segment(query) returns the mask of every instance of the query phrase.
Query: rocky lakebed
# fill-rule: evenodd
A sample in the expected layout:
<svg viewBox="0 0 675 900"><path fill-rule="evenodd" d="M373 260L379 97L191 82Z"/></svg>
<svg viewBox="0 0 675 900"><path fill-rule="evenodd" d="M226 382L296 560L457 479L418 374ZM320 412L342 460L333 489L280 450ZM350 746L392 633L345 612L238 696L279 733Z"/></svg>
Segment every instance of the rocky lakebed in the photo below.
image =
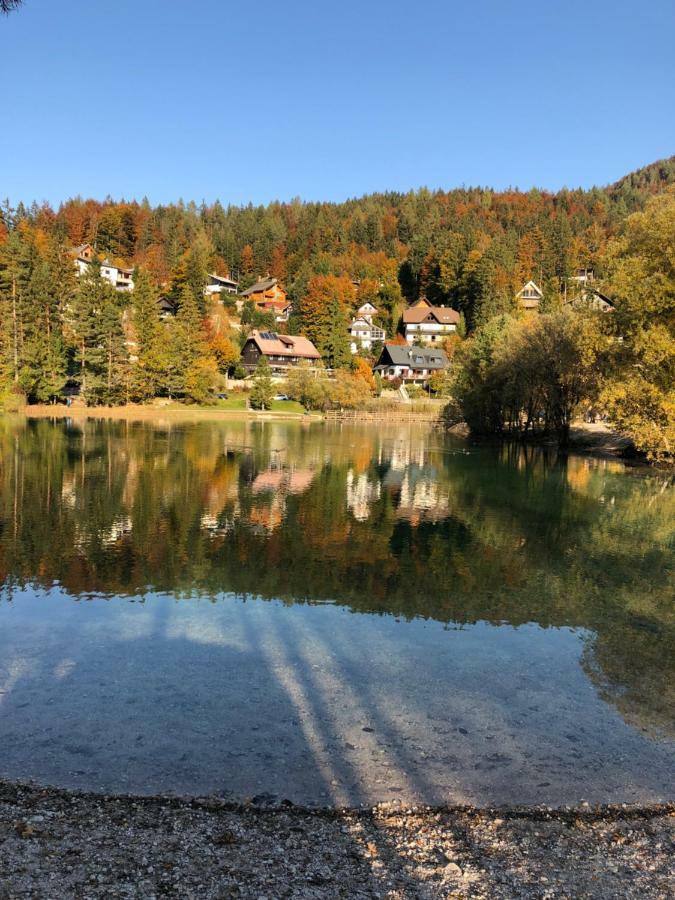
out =
<svg viewBox="0 0 675 900"><path fill-rule="evenodd" d="M580 805L557 809L542 807L489 809L413 807L396 802L365 809L303 808L263 795L238 805L212 798L192 799L98 795L4 782L0 786L0 898L197 898L400 898L666 898L675 896L675 804L646 807Z"/></svg>

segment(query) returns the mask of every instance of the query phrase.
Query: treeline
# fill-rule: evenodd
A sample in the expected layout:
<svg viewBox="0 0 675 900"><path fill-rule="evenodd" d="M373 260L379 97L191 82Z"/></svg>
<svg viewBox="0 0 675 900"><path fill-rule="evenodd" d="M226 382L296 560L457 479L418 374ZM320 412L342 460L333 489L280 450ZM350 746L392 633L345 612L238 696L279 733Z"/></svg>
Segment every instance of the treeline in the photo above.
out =
<svg viewBox="0 0 675 900"><path fill-rule="evenodd" d="M647 198L675 180L675 157L644 168L611 187L550 193L537 190L497 192L482 188L376 194L338 204L290 202L254 207L197 206L193 203L151 207L147 199L139 203L72 199L55 211L46 205L1 210L0 234L23 226L41 239L49 237L69 247L88 242L104 255L146 268L156 284L171 284L178 270L206 262L215 272L237 276L245 289L258 275L269 273L284 282L298 307L313 274L334 275L385 283L380 305L390 311L399 300L412 301L423 293L435 302L450 304L464 313L470 328L511 307L514 293L532 276L551 298L557 292L559 281L583 266L600 272L607 242L627 215L642 208Z"/></svg>
<svg viewBox="0 0 675 900"><path fill-rule="evenodd" d="M329 368L352 367L345 326L356 304L369 300L381 311L378 323L394 336L404 305L422 295L460 310L470 335L500 328L493 322L516 316L515 294L527 279L534 278L545 291L541 311L559 318L561 284L579 268L591 269L618 301L611 352L599 354L603 380L584 396L599 395L616 420L652 452L672 450L669 350L671 340L668 212L658 213L665 222L646 251L636 230L644 207L661 210L658 199L675 179L675 157L646 168L605 189L497 193L487 189L378 194L340 204L290 202L243 208L186 204L153 207L149 204L71 199L55 211L46 205L0 209L0 380L38 403L58 398L67 384L78 385L89 403L116 403L164 396L201 402L238 361L241 338L250 327L275 326L267 314L245 307L240 333L231 328L228 308L209 309L203 290L209 272L234 275L244 288L266 272L282 280L294 305L288 331L303 333L315 343ZM483 429L558 428L564 421L550 397L542 406L540 385L530 392L521 347L510 369L521 371L517 391L510 376L497 404L504 412L486 417ZM88 276L76 279L71 249L90 242L100 256L135 267L137 288L132 294L116 293L91 266ZM170 298L178 315L165 323L156 321L159 290ZM494 339L516 348L521 321ZM657 423L647 436L641 396L648 396L650 420ZM500 394L502 373L484 390ZM538 324L544 348L548 325ZM614 380L605 380L607 356ZM535 335L522 333L530 349Z"/></svg>
<svg viewBox="0 0 675 900"><path fill-rule="evenodd" d="M616 236L609 241L602 260L605 289L614 300L612 312L599 312L592 304L561 308L542 315L522 318L495 317L482 326L456 351L451 390L454 399L447 415L464 418L474 432L523 436L540 432L554 434L563 444L567 441L572 418L582 405L600 412L651 458L672 458L675 453L675 188L649 200L644 210L628 217Z"/></svg>

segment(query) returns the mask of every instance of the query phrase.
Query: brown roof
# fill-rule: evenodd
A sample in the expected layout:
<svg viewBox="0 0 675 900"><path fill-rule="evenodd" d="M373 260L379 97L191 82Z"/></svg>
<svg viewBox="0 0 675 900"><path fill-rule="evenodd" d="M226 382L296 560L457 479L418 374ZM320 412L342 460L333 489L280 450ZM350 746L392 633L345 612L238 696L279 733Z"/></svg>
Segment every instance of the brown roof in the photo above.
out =
<svg viewBox="0 0 675 900"><path fill-rule="evenodd" d="M277 285L277 278L267 278L258 281L247 289L241 292L241 296L249 296L255 293L260 293L268 290Z"/></svg>
<svg viewBox="0 0 675 900"><path fill-rule="evenodd" d="M431 315L440 324L457 324L459 321L459 313L454 309L447 307L413 306L405 310L403 314L403 320L404 324L418 324L424 321Z"/></svg>
<svg viewBox="0 0 675 900"><path fill-rule="evenodd" d="M248 340L253 340L264 355L286 356L310 359L319 359L320 355L310 340L303 336L279 335L273 332L266 332L252 331Z"/></svg>

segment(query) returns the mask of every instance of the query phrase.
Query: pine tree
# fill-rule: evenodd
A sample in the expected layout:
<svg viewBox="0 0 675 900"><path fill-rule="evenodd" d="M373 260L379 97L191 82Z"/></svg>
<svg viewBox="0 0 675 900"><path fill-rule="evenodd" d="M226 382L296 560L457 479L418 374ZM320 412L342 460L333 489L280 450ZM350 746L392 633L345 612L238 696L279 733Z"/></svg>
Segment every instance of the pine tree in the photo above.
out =
<svg viewBox="0 0 675 900"><path fill-rule="evenodd" d="M209 351L200 313L193 292L187 283L183 289L180 306L172 330L168 384L170 392L174 395L198 402L204 401L217 376L217 367L214 357Z"/></svg>
<svg viewBox="0 0 675 900"><path fill-rule="evenodd" d="M158 298L157 293L147 272L140 270L135 274L132 311L133 311L133 323L136 340L136 359L131 378L131 391L135 399L146 400L165 392L167 363L163 327L158 314Z"/></svg>
<svg viewBox="0 0 675 900"><path fill-rule="evenodd" d="M114 287L101 277L99 264L93 262L80 278L70 317L74 348L75 378L79 382L81 392L88 404L119 403L125 396L128 359L122 322L122 302Z"/></svg>
<svg viewBox="0 0 675 900"><path fill-rule="evenodd" d="M334 296L330 299L324 315L324 319L319 329L317 343L317 347L329 368L348 368L351 363L351 355L348 340L348 326L346 313L338 298Z"/></svg>

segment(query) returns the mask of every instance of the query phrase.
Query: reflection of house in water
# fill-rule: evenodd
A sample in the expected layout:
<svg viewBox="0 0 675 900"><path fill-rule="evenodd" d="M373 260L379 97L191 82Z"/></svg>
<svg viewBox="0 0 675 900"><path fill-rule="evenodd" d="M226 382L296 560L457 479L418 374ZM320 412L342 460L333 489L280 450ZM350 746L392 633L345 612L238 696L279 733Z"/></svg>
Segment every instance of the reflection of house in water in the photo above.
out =
<svg viewBox="0 0 675 900"><path fill-rule="evenodd" d="M300 494L309 488L315 476L315 470L311 468L292 468L283 467L267 469L256 476L251 485L251 493L257 497L247 516L248 523L255 533L270 532L276 529L283 521L286 511L286 499L289 494Z"/></svg>
<svg viewBox="0 0 675 900"><path fill-rule="evenodd" d="M276 468L267 470L257 475L252 484L251 489L253 493L276 492L282 492L294 494L304 492L311 484L315 476L315 471L310 468L300 469Z"/></svg>
<svg viewBox="0 0 675 900"><path fill-rule="evenodd" d="M346 485L347 505L356 520L364 521L369 518L372 504L379 500L381 493L381 485L379 481L371 481L365 473L355 475L352 468L347 473Z"/></svg>
<svg viewBox="0 0 675 900"><path fill-rule="evenodd" d="M125 536L131 534L133 527L131 518L127 515L116 518L107 528L97 531L89 531L85 529L76 528L76 535L74 541L74 545L81 550L83 547L98 543L101 547L111 547L118 543Z"/></svg>
<svg viewBox="0 0 675 900"><path fill-rule="evenodd" d="M449 505L447 493L442 492L435 471L430 469L420 470L415 466L411 466L406 470L400 488L399 501L396 511L397 518L407 519L413 524L417 524L421 521L437 521L447 517Z"/></svg>

